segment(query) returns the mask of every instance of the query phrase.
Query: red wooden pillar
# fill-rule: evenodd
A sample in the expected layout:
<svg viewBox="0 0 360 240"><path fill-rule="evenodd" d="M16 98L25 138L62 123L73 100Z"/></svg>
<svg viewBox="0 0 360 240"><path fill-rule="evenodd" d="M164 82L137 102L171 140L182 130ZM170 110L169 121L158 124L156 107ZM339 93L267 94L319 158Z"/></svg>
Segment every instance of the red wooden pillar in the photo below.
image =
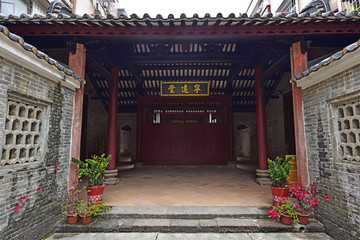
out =
<svg viewBox="0 0 360 240"><path fill-rule="evenodd" d="M308 186L308 174L307 165L306 146L305 133L303 111L303 97L301 88L297 87L296 83L292 83L293 108L294 116L295 143L296 147L297 176L298 183L304 186ZM290 49L291 65L291 72L292 76L297 75L304 71L308 68L307 53L302 53L301 48L301 43L300 41L293 44Z"/></svg>
<svg viewBox="0 0 360 240"><path fill-rule="evenodd" d="M84 88L84 84L81 84L79 89L75 90L75 96L73 110L73 118L71 152L71 157L80 158L81 137L82 123L83 106ZM78 75L83 78L85 78L86 51L83 44L76 44L76 51L73 55L70 51L69 58L69 68L75 72ZM78 165L74 164L75 163L70 162L69 177L69 183L68 181L69 188L77 187L78 183L78 175L76 171L74 171L78 169Z"/></svg>
<svg viewBox="0 0 360 240"><path fill-rule="evenodd" d="M256 113L257 131L258 153L258 168L261 170L266 170L267 168L267 141L266 124L265 101L264 87L262 85L260 81L260 77L262 73L263 69L259 66L255 66L255 83L256 105Z"/></svg>
<svg viewBox="0 0 360 240"><path fill-rule="evenodd" d="M112 86L109 90L109 99L108 120L107 141L107 153L108 155L112 155L110 163L108 166L108 170L112 170L116 168L116 164L117 142L117 121L118 103L117 105L118 99L118 68L114 66L111 72L113 77L113 82Z"/></svg>

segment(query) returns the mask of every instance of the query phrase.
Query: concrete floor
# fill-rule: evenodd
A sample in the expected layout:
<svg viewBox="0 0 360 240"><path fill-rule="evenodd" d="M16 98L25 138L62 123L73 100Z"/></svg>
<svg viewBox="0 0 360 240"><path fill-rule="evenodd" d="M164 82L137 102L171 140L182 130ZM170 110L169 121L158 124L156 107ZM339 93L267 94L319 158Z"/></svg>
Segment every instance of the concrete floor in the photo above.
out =
<svg viewBox="0 0 360 240"><path fill-rule="evenodd" d="M105 191L103 197L103 201L107 201L113 206L271 206L272 202L271 192L269 186L260 186L255 183L255 171L251 171L232 167L142 167L134 169L119 172L120 184L109 186Z"/></svg>

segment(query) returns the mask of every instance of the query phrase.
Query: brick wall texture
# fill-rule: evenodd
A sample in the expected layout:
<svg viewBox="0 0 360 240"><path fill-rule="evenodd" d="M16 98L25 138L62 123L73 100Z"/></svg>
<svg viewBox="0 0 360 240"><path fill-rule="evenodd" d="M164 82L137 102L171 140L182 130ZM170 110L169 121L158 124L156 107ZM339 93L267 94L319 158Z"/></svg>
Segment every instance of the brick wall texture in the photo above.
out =
<svg viewBox="0 0 360 240"><path fill-rule="evenodd" d="M1 164L0 169L0 213L0 239L38 239L51 230L54 222L59 216L66 191L70 158L71 131L73 112L73 91L43 77L32 71L0 57L0 154L4 154L3 148L6 144L5 129L5 123L8 112L8 98L10 92L26 102L29 98L33 100L35 106L37 101L43 105L45 109L42 119L40 142L40 147L36 154L36 161L11 164ZM18 210L14 210L14 205L21 196L26 196L25 205ZM26 142L19 141L15 147L27 148ZM60 170L54 171L58 163ZM42 191L36 192L36 188L42 188Z"/></svg>
<svg viewBox="0 0 360 240"><path fill-rule="evenodd" d="M336 153L340 143L337 140L338 123L336 121L336 111L334 111L334 102L340 102L351 95L359 97L360 83L360 65L357 65L307 89L303 89L303 95L305 128L308 162L308 166L310 181L319 185L322 196L329 195L331 200L327 201L322 197L316 215L324 224L328 232L337 239L358 239L360 235L360 166L359 162L353 161L344 161L339 154ZM360 134L356 137L360 138Z"/></svg>

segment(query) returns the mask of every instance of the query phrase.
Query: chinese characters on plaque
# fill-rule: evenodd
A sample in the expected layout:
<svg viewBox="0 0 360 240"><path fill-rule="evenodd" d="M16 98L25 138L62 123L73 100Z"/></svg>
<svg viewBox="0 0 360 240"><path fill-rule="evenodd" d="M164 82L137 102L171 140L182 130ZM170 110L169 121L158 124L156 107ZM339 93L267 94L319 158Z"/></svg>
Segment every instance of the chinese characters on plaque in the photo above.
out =
<svg viewBox="0 0 360 240"><path fill-rule="evenodd" d="M161 82L161 96L208 96L209 94L209 82Z"/></svg>

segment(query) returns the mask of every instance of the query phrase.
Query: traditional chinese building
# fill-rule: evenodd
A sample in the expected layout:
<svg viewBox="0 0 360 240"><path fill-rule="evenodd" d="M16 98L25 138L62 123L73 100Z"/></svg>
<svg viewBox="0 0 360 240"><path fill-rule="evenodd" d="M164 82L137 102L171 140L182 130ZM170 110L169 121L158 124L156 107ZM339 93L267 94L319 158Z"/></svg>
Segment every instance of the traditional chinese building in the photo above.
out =
<svg viewBox="0 0 360 240"><path fill-rule="evenodd" d="M153 18L146 14L142 17L134 15L127 17L76 15L42 15L0 16L0 23L8 27L12 32L21 36L28 42L54 57L80 75L84 74L87 84L76 90L74 104L74 114L71 141L71 156L78 158L105 151L113 156L109 169L116 169L121 154L126 151L132 156L133 162L148 165L225 165L240 158L256 164L259 175L267 170L267 158L296 153L298 182L306 186L309 182L308 162L312 161L307 150L306 132L302 90L295 82L289 83L290 78L302 73L310 66L359 39L360 33L359 16L357 12L342 13L327 12L323 13L281 14L275 15L271 14L247 16L246 14L223 16L219 14L215 17L194 15L190 17L183 15L178 19L171 15L164 17L160 15ZM70 182L75 181L74 168L69 169ZM260 184L263 179L258 177Z"/></svg>

